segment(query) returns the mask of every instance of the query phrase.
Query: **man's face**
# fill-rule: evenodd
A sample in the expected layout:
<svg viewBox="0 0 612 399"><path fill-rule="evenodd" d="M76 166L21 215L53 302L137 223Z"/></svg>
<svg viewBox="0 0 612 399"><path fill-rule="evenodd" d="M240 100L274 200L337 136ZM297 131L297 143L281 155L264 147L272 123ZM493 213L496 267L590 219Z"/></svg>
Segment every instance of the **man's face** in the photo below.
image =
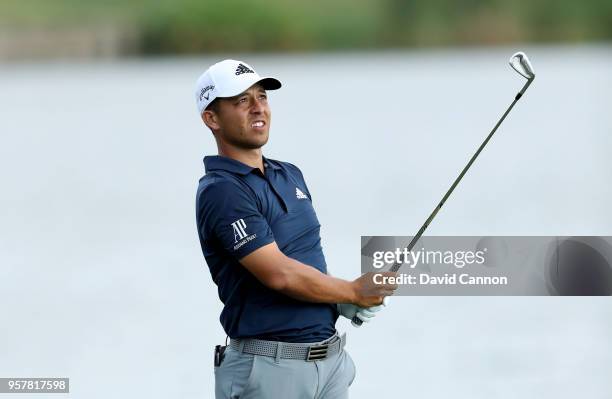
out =
<svg viewBox="0 0 612 399"><path fill-rule="evenodd" d="M219 98L217 111L205 111L205 113L215 113L204 117L207 124L215 133L217 139L238 148L245 149L258 149L268 142L271 113L267 100L267 94L261 85L256 84L237 96L229 98Z"/></svg>

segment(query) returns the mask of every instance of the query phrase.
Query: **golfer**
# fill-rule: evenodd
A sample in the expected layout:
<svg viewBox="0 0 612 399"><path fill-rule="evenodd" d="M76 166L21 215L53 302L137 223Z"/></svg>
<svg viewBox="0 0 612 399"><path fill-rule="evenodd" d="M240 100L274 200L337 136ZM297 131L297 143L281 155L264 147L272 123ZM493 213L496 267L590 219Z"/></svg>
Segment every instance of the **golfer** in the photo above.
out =
<svg viewBox="0 0 612 399"><path fill-rule="evenodd" d="M351 282L328 275L320 237L320 225L313 207L312 197L300 169L292 164L263 157L262 148L268 141L271 117L267 91L281 88L280 80L269 77L260 77L249 64L235 60L224 60L210 67L197 80L195 96L199 113L204 123L212 132L216 141L218 155L204 157L205 174L199 181L196 200L196 217L201 248L224 306L219 319L230 340L227 347L218 345L215 349L215 392L217 398L345 398L355 375L355 366L345 349L346 335L337 333L335 324L339 315L369 321L379 309L384 297L392 294L398 285L375 285L368 273Z"/></svg>

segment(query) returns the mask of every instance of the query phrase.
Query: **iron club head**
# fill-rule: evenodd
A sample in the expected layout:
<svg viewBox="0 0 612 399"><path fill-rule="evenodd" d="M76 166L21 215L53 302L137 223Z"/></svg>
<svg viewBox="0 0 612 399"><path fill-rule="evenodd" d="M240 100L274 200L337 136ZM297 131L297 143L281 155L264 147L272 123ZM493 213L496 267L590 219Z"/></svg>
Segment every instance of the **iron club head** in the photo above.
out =
<svg viewBox="0 0 612 399"><path fill-rule="evenodd" d="M524 52L519 51L512 55L509 62L510 66L517 72L521 75L529 80L535 79L535 73L533 68L528 58Z"/></svg>

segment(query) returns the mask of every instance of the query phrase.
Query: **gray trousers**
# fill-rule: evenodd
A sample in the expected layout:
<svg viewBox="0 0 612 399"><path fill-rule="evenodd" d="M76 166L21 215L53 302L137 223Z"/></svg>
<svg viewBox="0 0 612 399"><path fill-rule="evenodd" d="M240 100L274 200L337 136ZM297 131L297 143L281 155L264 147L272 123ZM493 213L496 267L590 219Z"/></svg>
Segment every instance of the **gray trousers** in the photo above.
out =
<svg viewBox="0 0 612 399"><path fill-rule="evenodd" d="M355 377L356 371L355 365L350 356L345 350L330 356L324 360L310 361L290 359L276 359L271 357L242 353L228 346L224 359L219 367L215 367L215 394L217 399L261 399L265 398L302 399L343 399L348 398L348 389Z"/></svg>

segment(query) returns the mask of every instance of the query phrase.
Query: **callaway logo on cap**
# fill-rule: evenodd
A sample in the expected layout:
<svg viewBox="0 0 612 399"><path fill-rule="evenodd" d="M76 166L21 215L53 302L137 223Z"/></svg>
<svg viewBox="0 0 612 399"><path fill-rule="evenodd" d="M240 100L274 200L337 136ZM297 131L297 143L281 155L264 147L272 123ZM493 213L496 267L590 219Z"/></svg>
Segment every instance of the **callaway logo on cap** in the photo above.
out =
<svg viewBox="0 0 612 399"><path fill-rule="evenodd" d="M245 91L256 83L260 83L266 90L275 90L281 88L281 82L275 78L269 77L260 77L254 69L246 63L242 61L227 59L213 65L204 72L198 79L196 83L195 97L198 109L200 115L216 98L233 97Z"/></svg>

